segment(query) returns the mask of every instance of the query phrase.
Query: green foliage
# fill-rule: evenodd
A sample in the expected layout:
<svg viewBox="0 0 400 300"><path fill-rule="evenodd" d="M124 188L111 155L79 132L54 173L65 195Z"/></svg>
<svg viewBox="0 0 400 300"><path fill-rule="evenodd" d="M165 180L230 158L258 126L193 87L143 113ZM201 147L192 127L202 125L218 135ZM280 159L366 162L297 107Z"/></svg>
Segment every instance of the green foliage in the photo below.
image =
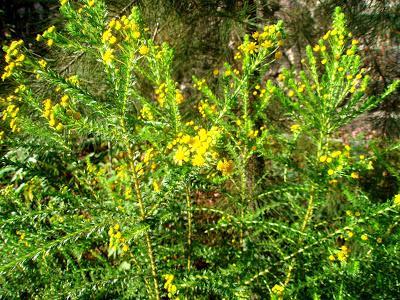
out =
<svg viewBox="0 0 400 300"><path fill-rule="evenodd" d="M13 79L15 92L2 100L1 139L3 156L1 160L0 245L0 298L68 298L187 299L312 298L392 298L399 293L398 234L398 214L400 195L387 195L385 203L377 203L362 186L362 179L372 176L376 165L383 165L398 178L398 162L384 158L398 153L398 143L384 152L377 149L368 154L362 142L343 145L338 141L339 129L379 103L397 88L399 81L394 82L381 97L368 95L368 77L358 54L357 43L346 30L344 14L338 8L334 13L332 29L312 48L308 47L304 71L283 70L277 81L264 78L265 71L280 59L285 32L281 21L245 38L235 54L235 62L214 69L208 79L193 78L194 84L189 94L181 90L171 74L174 52L167 44L156 44L145 27L138 9L134 7L128 16L109 20L103 1L86 0L77 2L62 0L60 10L66 21L64 29L49 28L36 40L70 53L83 53L99 79L100 93L87 77L61 75L52 66L53 62L37 56L17 40L5 48L7 65L2 79ZM267 111L271 103L277 103L289 126L274 122ZM48 86L48 96L38 92L38 86Z"/></svg>

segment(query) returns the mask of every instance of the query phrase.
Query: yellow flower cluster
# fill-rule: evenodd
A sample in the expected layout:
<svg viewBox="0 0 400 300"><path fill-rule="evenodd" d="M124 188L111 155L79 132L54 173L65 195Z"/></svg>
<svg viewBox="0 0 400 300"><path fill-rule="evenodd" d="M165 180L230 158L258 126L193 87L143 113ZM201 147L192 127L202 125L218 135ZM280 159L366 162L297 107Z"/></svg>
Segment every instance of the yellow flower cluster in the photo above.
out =
<svg viewBox="0 0 400 300"><path fill-rule="evenodd" d="M203 118L206 118L207 115L211 115L215 113L216 111L216 105L211 105L205 100L201 100L198 106L198 109L200 113Z"/></svg>
<svg viewBox="0 0 400 300"><path fill-rule="evenodd" d="M165 102L167 94L167 87L165 83L163 83L155 90L156 98L157 102L159 103L160 107L164 107Z"/></svg>
<svg viewBox="0 0 400 300"><path fill-rule="evenodd" d="M294 124L292 125L291 125L290 129L292 133L296 134L300 132L301 128L302 127L298 124Z"/></svg>
<svg viewBox="0 0 400 300"><path fill-rule="evenodd" d="M64 95L61 97L60 104L61 106L65 108L66 107L68 106L69 101L69 97L68 95Z"/></svg>
<svg viewBox="0 0 400 300"><path fill-rule="evenodd" d="M272 289L272 293L277 295L280 296L283 294L284 290L284 286L282 285L278 285L277 283Z"/></svg>
<svg viewBox="0 0 400 300"><path fill-rule="evenodd" d="M29 243L25 240L26 234L25 232L17 230L16 233L19 237L19 242L23 243L27 248L29 245Z"/></svg>
<svg viewBox="0 0 400 300"><path fill-rule="evenodd" d="M257 136L259 135L259 130L257 130L251 129L247 134L247 135L250 139L254 139L258 137Z"/></svg>
<svg viewBox="0 0 400 300"><path fill-rule="evenodd" d="M112 253L116 253L120 248L123 252L127 252L129 250L129 246L126 244L126 240L122 235L120 230L120 226L119 224L115 224L114 226L109 229L108 233L110 238L109 243L109 251Z"/></svg>
<svg viewBox="0 0 400 300"><path fill-rule="evenodd" d="M332 254L328 257L331 262L335 261L336 259L336 258L341 262L345 262L347 260L350 253L350 249L345 245L344 244L336 254L336 256Z"/></svg>
<svg viewBox="0 0 400 300"><path fill-rule="evenodd" d="M110 65L111 64L113 59L114 59L114 54L113 56L114 50L112 49L108 49L102 54L102 58L103 62L107 65Z"/></svg>
<svg viewBox="0 0 400 300"><path fill-rule="evenodd" d="M52 105L52 101L49 99L45 99L43 102L44 107L43 111L43 115L48 121L50 126L56 130L58 131L62 131L64 127L62 123L57 123L54 113L54 106Z"/></svg>
<svg viewBox="0 0 400 300"><path fill-rule="evenodd" d="M233 172L234 164L232 160L227 160L225 157L223 160L219 160L217 164L217 170L221 172L223 176L228 176L232 174Z"/></svg>
<svg viewBox="0 0 400 300"><path fill-rule="evenodd" d="M144 45L142 45L141 47L140 45L139 52L140 54L144 56L148 54L150 50L148 46Z"/></svg>
<svg viewBox="0 0 400 300"><path fill-rule="evenodd" d="M168 298L170 298L170 299L175 295L177 291L177 286L172 283L174 279L174 275L172 274L167 274L163 276L163 277L165 281L164 285L164 289L166 289L168 293Z"/></svg>
<svg viewBox="0 0 400 300"><path fill-rule="evenodd" d="M102 54L102 58L103 62L107 65L111 64L114 57L114 53L116 49L112 49L118 44L118 41L127 41L136 40L140 38L141 34L139 30L139 26L131 17L123 16L119 19L112 19L108 24L106 30L102 34L102 42L105 46L105 50ZM147 52L143 45L138 51L143 55L144 52ZM120 45L117 46L120 48ZM148 47L147 50L148 53Z"/></svg>
<svg viewBox="0 0 400 300"><path fill-rule="evenodd" d="M258 84L253 88L255 89L252 94L255 96L259 96L261 98L265 95L266 91L266 89L264 88L260 88L262 87Z"/></svg>
<svg viewBox="0 0 400 300"><path fill-rule="evenodd" d="M5 121L9 118L10 119L9 124L10 128L13 133L17 133L20 132L20 128L17 125L17 116L19 111L19 107L18 107L14 104L9 104L6 109L6 110L2 112L2 120Z"/></svg>
<svg viewBox="0 0 400 300"><path fill-rule="evenodd" d="M15 133L19 133L21 129L21 128L17 126L18 120L18 114L20 109L15 103L21 98L18 98L14 95L9 95L6 99L0 98L0 102L3 103L3 102L7 105L6 109L2 111L2 120L4 121L9 120L9 126L12 132ZM21 84L16 88L14 92L17 94L22 93L26 90L26 86ZM4 131L0 131L0 140L2 139L4 135Z"/></svg>
<svg viewBox="0 0 400 300"><path fill-rule="evenodd" d="M197 128L197 134L193 136L186 134L181 133L169 144L167 146L168 149L172 149L175 145L177 148L173 155L173 159L176 164L181 166L182 164L191 160L191 164L197 167L201 167L206 165L207 159L215 159L218 155L213 149L215 145L220 134L218 127L213 127L208 131L203 128Z"/></svg>
<svg viewBox="0 0 400 300"><path fill-rule="evenodd" d="M328 152L324 154L319 157L319 162L324 163L330 165L330 167L327 172L328 176L332 176L338 172L344 171L343 170L344 166L349 162L347 160L350 156L350 148L347 144L345 147L345 151L336 150L332 152ZM337 180L332 180L331 183L337 183Z"/></svg>
<svg viewBox="0 0 400 300"><path fill-rule="evenodd" d="M206 84L206 80L204 79L202 79L198 81L193 85L193 87L198 89L200 91Z"/></svg>
<svg viewBox="0 0 400 300"><path fill-rule="evenodd" d="M7 64L4 68L4 72L1 77L3 81L11 76L12 76L14 70L18 67L22 66L22 64L26 57L20 50L23 43L22 39L17 41L12 41L10 45L7 47L5 47L6 54L5 56L5 60Z"/></svg>
<svg viewBox="0 0 400 300"><path fill-rule="evenodd" d="M37 41L39 42L42 41L43 38L47 39L47 44L49 47L53 46L54 42L54 34L56 30L56 28L54 25L52 27L51 25L48 29L44 31L42 35L40 34L37 35L36 40Z"/></svg>
<svg viewBox="0 0 400 300"><path fill-rule="evenodd" d="M394 196L393 201L394 205L399 206L400 206L400 194L398 194Z"/></svg>
<svg viewBox="0 0 400 300"><path fill-rule="evenodd" d="M363 92L366 90L367 86L367 80L369 79L368 75L366 76L365 77L366 81L363 80L363 75L361 74L365 73L365 69L363 68L359 73L354 76L350 74L347 75L346 78L351 86L349 90L350 92L351 93L355 93L358 89L358 91Z"/></svg>
<svg viewBox="0 0 400 300"><path fill-rule="evenodd" d="M352 168L358 168L370 170L374 169L372 160L366 161L364 155L359 155L359 161L357 161L357 158L350 155L350 151L351 149L349 145L345 145L344 149L342 151L336 150L332 152L328 152L324 154L319 157L319 162L326 164L329 168L326 173L330 176L336 175L337 173L342 172L346 173L350 178L355 179L360 179L360 174L355 171L351 171ZM330 183L335 183L339 182L335 179L331 179ZM355 163L355 165L352 164Z"/></svg>
<svg viewBox="0 0 400 300"><path fill-rule="evenodd" d="M263 50L271 50L272 48L276 48L283 45L282 36L278 25L269 25L264 27L264 30L261 32L254 32L252 35L253 41L247 40L237 48L237 49L246 54L250 54L251 55ZM275 58L278 59L283 55L278 50L275 54ZM235 59L240 59L241 57L240 53L235 54Z"/></svg>
<svg viewBox="0 0 400 300"><path fill-rule="evenodd" d="M175 98L176 105L177 103L178 105L184 102L184 97L182 93L179 89L176 89Z"/></svg>
<svg viewBox="0 0 400 300"><path fill-rule="evenodd" d="M154 117L149 106L148 105L144 105L141 110L140 113L140 118L144 120L151 121L155 120L154 119Z"/></svg>

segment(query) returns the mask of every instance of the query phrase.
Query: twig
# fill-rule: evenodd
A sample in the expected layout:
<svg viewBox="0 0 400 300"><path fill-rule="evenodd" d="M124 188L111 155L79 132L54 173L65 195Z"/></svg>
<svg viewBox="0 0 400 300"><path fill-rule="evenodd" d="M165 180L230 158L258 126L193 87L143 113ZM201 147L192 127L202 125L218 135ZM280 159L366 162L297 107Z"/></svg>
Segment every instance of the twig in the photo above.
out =
<svg viewBox="0 0 400 300"><path fill-rule="evenodd" d="M64 67L60 70L60 73L63 73L72 65L79 59L84 55L84 52L82 52L76 56Z"/></svg>

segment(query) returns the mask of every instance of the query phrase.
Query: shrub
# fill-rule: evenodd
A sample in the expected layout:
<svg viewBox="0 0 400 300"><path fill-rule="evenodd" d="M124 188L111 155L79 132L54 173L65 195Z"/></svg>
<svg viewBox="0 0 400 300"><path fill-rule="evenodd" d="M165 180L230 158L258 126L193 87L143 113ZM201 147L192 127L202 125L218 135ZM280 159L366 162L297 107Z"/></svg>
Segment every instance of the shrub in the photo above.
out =
<svg viewBox="0 0 400 300"><path fill-rule="evenodd" d="M173 51L167 44L156 45L142 23L138 9L134 8L129 16L109 20L103 1L86 0L77 2L62 0L60 9L66 21L64 29L49 28L37 38L38 42L72 53L78 53L94 65L93 75L85 78L76 74L60 75L49 59L38 57L19 40L5 47L7 65L1 78L15 82L15 91L2 101L2 157L0 211L1 217L1 298L40 298L225 299L292 298L395 297L399 291L397 284L400 268L397 257L399 195L387 195L388 201L377 204L362 187L360 180L372 175L375 163L398 149L398 143L384 150L366 151L362 144L341 144L338 130L379 103L398 86L396 80L381 97L368 95L368 76L358 52L357 42L346 29L344 15L338 8L334 13L332 27L314 47L307 47L307 56L301 71L283 69L277 80L264 78L265 70L283 55L280 51L285 35L282 23L272 24L245 38L235 54L235 62L215 69L208 79L194 78L193 90L181 90L171 74ZM49 89L44 95L37 90L41 85ZM274 114L286 122L274 121Z"/></svg>

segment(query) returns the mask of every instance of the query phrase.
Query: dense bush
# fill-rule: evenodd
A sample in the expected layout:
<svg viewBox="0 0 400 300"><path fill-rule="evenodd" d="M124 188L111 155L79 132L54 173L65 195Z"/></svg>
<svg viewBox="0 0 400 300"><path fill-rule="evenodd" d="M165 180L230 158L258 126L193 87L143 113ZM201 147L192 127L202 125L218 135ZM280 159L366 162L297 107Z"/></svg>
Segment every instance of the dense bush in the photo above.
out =
<svg viewBox="0 0 400 300"><path fill-rule="evenodd" d="M396 298L399 292L398 230L400 197L398 193L398 143L390 142L383 148L367 139L355 139L344 144L339 131L354 119L377 105L396 89L399 81L393 82L382 96L369 95L369 78L359 55L358 42L347 31L343 12L336 8L331 29L312 47L308 45L302 70L283 69L276 81L265 77L266 70L281 59L285 35L283 23L268 25L244 39L235 54L235 63L216 67L207 78L193 78L193 89L182 91L172 75L173 50L166 44L156 45L135 7L128 16L109 20L103 1L86 0L78 2L61 0L61 11L66 21L64 29L52 26L36 38L39 43L71 53L78 53L93 66L92 71L65 77L53 68L54 61L41 57L24 47L24 41L14 41L4 49L6 65L2 78L15 84L15 91L2 100L1 144L0 245L0 299L17 298L63 299L68 298L195 299L334 298ZM367 179L382 180L381 169L388 170L394 178L395 187L376 196L379 186L366 188Z"/></svg>

